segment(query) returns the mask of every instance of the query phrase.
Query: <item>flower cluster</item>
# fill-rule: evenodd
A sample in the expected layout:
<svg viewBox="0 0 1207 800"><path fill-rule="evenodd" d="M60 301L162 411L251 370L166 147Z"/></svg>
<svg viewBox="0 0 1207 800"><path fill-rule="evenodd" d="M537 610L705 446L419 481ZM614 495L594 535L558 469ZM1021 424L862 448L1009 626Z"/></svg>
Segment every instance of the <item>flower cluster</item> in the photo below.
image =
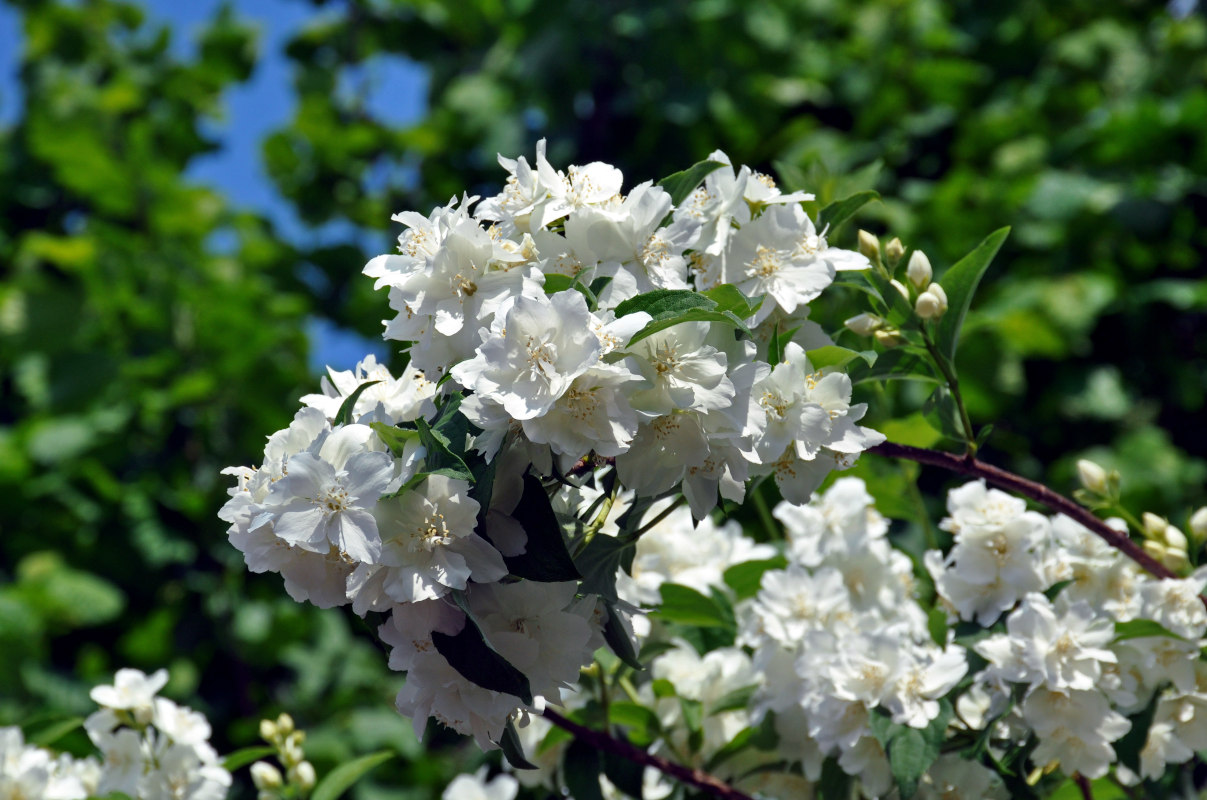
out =
<svg viewBox="0 0 1207 800"><path fill-rule="evenodd" d="M387 292L395 316L385 323L385 338L403 343L409 362L398 379L370 357L349 372L331 372L286 429L271 435L259 467L231 467L236 484L220 515L252 572L280 572L293 599L389 615L380 630L393 667L409 674L396 702L421 733L429 716L489 747L500 743L517 708L537 710L577 683L579 670L604 643L627 651L631 609L615 588L623 548L638 540L649 506L681 497L703 525L720 500L743 501L750 480L772 477L785 497L803 503L832 470L846 468L883 436L857 424L866 408L851 402L852 382L838 367L814 365L808 352L832 343L808 317L808 307L841 271L870 267L864 255L832 247L800 203L812 195L781 193L767 176L731 165L723 153L658 185L643 182L624 193L620 170L600 162L555 170L539 143L535 160L499 158L508 175L503 193L483 200L463 196L425 215L404 212L397 253L375 257L363 271Z"/></svg>
<svg viewBox="0 0 1207 800"><path fill-rule="evenodd" d="M231 784L231 774L221 766L218 756L209 743L211 727L203 715L157 695L169 678L165 669L148 676L135 669L118 670L113 685L94 687L90 697L102 707L87 718L83 725L102 757L74 758L68 755L53 756L48 750L25 744L19 728L0 728L0 797L70 800L120 793L137 800L223 800Z"/></svg>

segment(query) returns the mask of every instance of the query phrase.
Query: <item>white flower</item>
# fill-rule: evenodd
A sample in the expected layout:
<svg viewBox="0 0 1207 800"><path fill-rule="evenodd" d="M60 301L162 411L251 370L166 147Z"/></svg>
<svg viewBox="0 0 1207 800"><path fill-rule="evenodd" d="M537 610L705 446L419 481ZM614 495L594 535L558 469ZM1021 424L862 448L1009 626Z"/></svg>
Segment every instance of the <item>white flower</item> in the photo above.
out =
<svg viewBox="0 0 1207 800"><path fill-rule="evenodd" d="M688 321L657 332L632 345L628 349L642 375L649 383L649 387L632 392L629 399L635 409L651 416L664 415L676 410L712 411L727 407L735 396L735 388L728 374L728 360L726 354L705 342L710 332L709 323Z"/></svg>
<svg viewBox="0 0 1207 800"><path fill-rule="evenodd" d="M445 789L441 796L443 800L514 800L519 788L518 781L512 776L505 774L498 775L488 782L486 778L488 767L484 765L474 775L462 774L457 776Z"/></svg>
<svg viewBox="0 0 1207 800"><path fill-rule="evenodd" d="M479 582L497 581L508 573L498 551L475 532L480 504L469 496L469 485L466 481L433 474L395 499L379 504L377 517L384 538L379 567L360 565L350 580L350 586L375 575L383 595L396 602L412 602L439 598L453 589L464 589L471 578Z"/></svg>
<svg viewBox="0 0 1207 800"><path fill-rule="evenodd" d="M134 717L144 722L149 721L152 713L155 696L168 682L168 673L166 669L160 669L149 676L137 669L123 668L116 673L113 685L103 685L95 687L90 691L90 697L96 703L109 709L130 711Z"/></svg>
<svg viewBox="0 0 1207 800"><path fill-rule="evenodd" d="M953 754L943 754L931 765L919 783L916 797L920 800L1008 800L1009 795L999 775L976 762Z"/></svg>
<svg viewBox="0 0 1207 800"><path fill-rule="evenodd" d="M639 417L630 404L626 393L632 384L643 380L630 358L616 364L599 363L577 377L544 415L521 422L524 432L530 442L549 444L553 452L560 456L563 468L571 466L590 451L604 457L616 456L627 450L639 427Z"/></svg>
<svg viewBox="0 0 1207 800"><path fill-rule="evenodd" d="M270 525L274 534L285 542L316 553L326 553L333 547L353 560L364 563L375 563L381 555L381 539L372 512L379 498L394 479L394 461L388 454L370 449L378 439L368 426L354 424L338 428L317 447L289 458L285 475L273 485L264 501L264 512L253 522L252 529Z"/></svg>
<svg viewBox="0 0 1207 800"><path fill-rule="evenodd" d="M396 698L396 706L399 712L412 720L416 737L422 738L429 716L458 733L473 735L479 747L485 750L495 748L509 715L519 703L515 697L480 687L466 679L449 664L442 655L433 649L416 653L408 668L406 681Z"/></svg>
<svg viewBox="0 0 1207 800"><path fill-rule="evenodd" d="M354 406L352 420L360 423L366 416L390 425L432 415L435 409L432 400L435 394L435 384L425 378L422 372L410 365L405 368L401 377L395 379L385 366L377 363L375 356L369 355L356 365L355 371L334 371L328 368L328 375L321 380L322 394L309 394L300 398L303 404L317 408L333 423L341 405L361 384L372 381L378 382L363 391Z"/></svg>
<svg viewBox="0 0 1207 800"><path fill-rule="evenodd" d="M1108 700L1098 691L1055 692L1039 689L1028 695L1023 704L1023 716L1039 738L1039 744L1031 756L1032 763L1040 767L1057 760L1066 774L1080 773L1091 779L1102 777L1116 759L1116 753L1111 744L1129 731L1132 725L1126 718L1111 709Z"/></svg>
<svg viewBox="0 0 1207 800"><path fill-rule="evenodd" d="M474 358L453 367L452 374L456 380L482 397L500 404L514 420L527 420L545 414L578 377L597 363L602 353L602 345L592 331L590 314L583 297L578 291L568 290L551 295L519 296L497 316L494 325Z"/></svg>

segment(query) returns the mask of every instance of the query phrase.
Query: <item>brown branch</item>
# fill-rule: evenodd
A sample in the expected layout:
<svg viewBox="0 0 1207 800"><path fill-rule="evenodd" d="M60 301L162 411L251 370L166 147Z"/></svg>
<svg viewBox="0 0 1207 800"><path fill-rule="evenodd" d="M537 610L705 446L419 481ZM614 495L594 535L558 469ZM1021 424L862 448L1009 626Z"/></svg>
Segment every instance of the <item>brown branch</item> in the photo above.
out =
<svg viewBox="0 0 1207 800"><path fill-rule="evenodd" d="M923 464L940 467L959 474L979 477L1003 489L1022 495L1071 518L1099 536L1116 549L1122 552L1155 577L1163 579L1176 578L1176 574L1148 554L1125 534L1110 527L1102 520L1074 501L1036 482L970 457L888 442L884 442L867 450L880 455L910 460Z"/></svg>
<svg viewBox="0 0 1207 800"><path fill-rule="evenodd" d="M547 707L542 714L554 724L568 731L577 739L599 750L614 754L644 766L652 767L680 781L724 800L754 800L749 796L742 793L715 777L701 770L687 767L651 754L622 739L615 738L606 733L588 728L572 721Z"/></svg>
<svg viewBox="0 0 1207 800"><path fill-rule="evenodd" d="M1074 776L1074 780L1082 796L1083 800L1094 800L1090 782L1085 776L1077 772Z"/></svg>

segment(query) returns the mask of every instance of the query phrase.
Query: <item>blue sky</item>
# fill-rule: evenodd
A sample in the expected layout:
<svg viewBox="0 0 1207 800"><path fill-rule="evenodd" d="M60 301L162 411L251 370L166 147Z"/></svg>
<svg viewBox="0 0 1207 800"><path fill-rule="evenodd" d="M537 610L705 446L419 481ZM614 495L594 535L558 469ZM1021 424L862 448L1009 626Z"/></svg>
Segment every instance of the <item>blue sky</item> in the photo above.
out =
<svg viewBox="0 0 1207 800"><path fill-rule="evenodd" d="M267 178L260 157L260 143L267 133L289 122L293 112L290 65L283 50L291 35L323 13L305 0L237 0L231 4L238 16L254 21L260 31L260 57L251 80L227 93L225 119L207 128L208 135L222 143L222 150L195 160L186 174L192 180L214 186L238 205L269 216L283 236L302 245L349 238L353 232L339 226L313 231L301 224ZM425 109L426 75L419 65L398 57L369 63L355 79L370 86L367 102L378 118L402 126L418 121ZM195 52L196 37L206 22L220 9L223 0L150 0L143 3L151 22L166 23L173 29L172 48L186 59ZM382 341L369 342L316 318L307 329L312 341L312 365L320 372L324 363L346 370L368 351L384 357L385 351ZM20 61L21 37L18 14L8 5L0 5L0 126L17 118L21 100L16 76Z"/></svg>

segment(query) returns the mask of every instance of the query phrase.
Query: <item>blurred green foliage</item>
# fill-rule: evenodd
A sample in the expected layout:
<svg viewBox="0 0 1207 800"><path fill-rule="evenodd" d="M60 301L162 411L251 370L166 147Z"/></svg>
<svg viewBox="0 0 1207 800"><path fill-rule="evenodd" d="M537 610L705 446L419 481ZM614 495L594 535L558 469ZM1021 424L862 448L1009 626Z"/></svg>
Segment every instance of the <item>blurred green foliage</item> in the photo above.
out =
<svg viewBox="0 0 1207 800"><path fill-rule="evenodd" d="M264 165L279 190L306 223L351 222L348 241L305 250L235 202L181 177L191 160L214 149L201 124L221 115L223 91L249 77L260 58L254 25L225 10L204 30L194 59L172 56L167 31L147 23L137 5L100 0L79 3L14 1L24 25L21 77L26 107L0 138L0 684L0 724L41 711L85 712L87 687L120 666L172 667L176 696L200 697L225 746L251 743L255 713L288 709L309 727L319 767L386 745L416 755L415 739L388 706L398 683L353 618L294 605L273 577L247 575L214 514L225 498L221 467L257 460L265 435L287 424L299 394L312 390L302 323L312 313L376 338L386 304L360 276L366 238L390 248L398 209L426 210L460 192L494 193L501 181L494 154L531 154L536 139L547 136L552 163L612 161L635 183L685 167L717 149L828 200L873 187L884 197L830 237L850 247L858 225L925 250L941 273L993 229L1009 224L1014 232L981 286L957 362L974 424L995 423L985 458L1068 492L1083 455L1122 471L1125 503L1174 518L1203 501L1207 467L1207 290L1202 263L1207 235L1207 24L1201 11L1177 20L1160 3L979 3L966 0L567 2L512 0L315 1L315 18L290 42L297 115L263 142ZM375 117L364 92L346 92L344 77L397 57L420 62L430 73L427 116L403 130ZM377 770L360 797L434 797L452 767L449 754ZM916 514L914 479L931 499L951 478L869 458L859 468L897 516ZM867 397L895 440L932 445L915 386L895 384ZM813 314L832 331L859 309L856 296L831 298Z"/></svg>

